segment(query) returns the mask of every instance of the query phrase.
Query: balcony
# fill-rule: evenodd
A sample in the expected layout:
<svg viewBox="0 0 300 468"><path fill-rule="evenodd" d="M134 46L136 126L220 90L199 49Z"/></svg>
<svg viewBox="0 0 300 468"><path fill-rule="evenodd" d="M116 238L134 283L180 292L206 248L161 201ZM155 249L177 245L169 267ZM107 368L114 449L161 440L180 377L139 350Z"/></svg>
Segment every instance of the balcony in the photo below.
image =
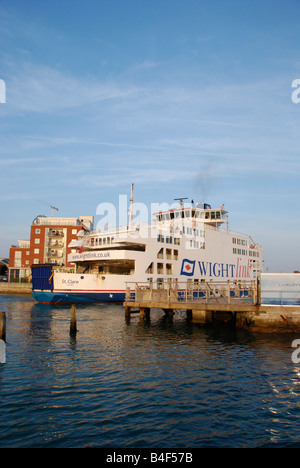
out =
<svg viewBox="0 0 300 468"><path fill-rule="evenodd" d="M63 231L53 230L48 233L48 237L55 238L59 237L63 237L64 236L64 232Z"/></svg>

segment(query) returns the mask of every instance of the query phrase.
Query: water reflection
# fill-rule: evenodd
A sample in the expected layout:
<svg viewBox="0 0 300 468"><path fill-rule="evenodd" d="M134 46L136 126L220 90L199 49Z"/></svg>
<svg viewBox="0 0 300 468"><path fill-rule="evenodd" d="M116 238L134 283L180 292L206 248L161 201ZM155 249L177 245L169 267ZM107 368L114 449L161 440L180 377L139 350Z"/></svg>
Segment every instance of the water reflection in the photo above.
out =
<svg viewBox="0 0 300 468"><path fill-rule="evenodd" d="M6 363L6 345L5 341L0 339L0 363L2 364Z"/></svg>
<svg viewBox="0 0 300 468"><path fill-rule="evenodd" d="M77 334L70 336L70 307L39 305L30 298L2 297L0 299L1 309L7 312L6 364L0 367L0 411L5 428L0 431L0 446L32 446L53 447L88 446L111 447L144 447L263 446L269 444L288 446L300 438L300 430L296 422L299 416L299 366L291 362L291 344L295 336L267 335L252 335L229 326L216 325L207 327L192 323L182 311L170 318L161 311L151 311L150 316L140 319L138 314L126 320L123 306L77 306Z"/></svg>

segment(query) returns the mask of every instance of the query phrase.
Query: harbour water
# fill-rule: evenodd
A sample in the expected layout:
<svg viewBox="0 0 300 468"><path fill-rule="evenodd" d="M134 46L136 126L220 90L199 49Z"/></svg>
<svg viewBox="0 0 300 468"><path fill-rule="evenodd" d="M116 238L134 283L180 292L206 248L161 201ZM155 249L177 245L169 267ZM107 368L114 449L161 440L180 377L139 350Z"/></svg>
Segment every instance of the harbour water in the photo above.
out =
<svg viewBox="0 0 300 468"><path fill-rule="evenodd" d="M166 317L162 311L152 311L149 318L140 319L139 315L126 319L122 305L77 305L77 335L70 337L70 307L37 304L30 296L0 295L0 311L5 311L7 317L6 362L0 364L0 447L67 448L72 447L139 448L268 447L300 447L300 365L292 362L293 340L299 338L295 335L252 335L222 324L205 327L189 322L184 311L178 311L173 318Z"/></svg>

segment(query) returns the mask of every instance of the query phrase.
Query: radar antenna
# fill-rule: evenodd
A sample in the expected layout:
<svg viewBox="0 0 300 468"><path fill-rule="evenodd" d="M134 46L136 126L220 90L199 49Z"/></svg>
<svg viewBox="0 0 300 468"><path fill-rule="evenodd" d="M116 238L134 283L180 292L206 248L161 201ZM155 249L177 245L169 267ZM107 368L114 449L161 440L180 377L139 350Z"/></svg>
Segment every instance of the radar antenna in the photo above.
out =
<svg viewBox="0 0 300 468"><path fill-rule="evenodd" d="M173 200L178 201L180 202L180 206L183 207L183 200L189 199L186 197L184 198L176 198Z"/></svg>

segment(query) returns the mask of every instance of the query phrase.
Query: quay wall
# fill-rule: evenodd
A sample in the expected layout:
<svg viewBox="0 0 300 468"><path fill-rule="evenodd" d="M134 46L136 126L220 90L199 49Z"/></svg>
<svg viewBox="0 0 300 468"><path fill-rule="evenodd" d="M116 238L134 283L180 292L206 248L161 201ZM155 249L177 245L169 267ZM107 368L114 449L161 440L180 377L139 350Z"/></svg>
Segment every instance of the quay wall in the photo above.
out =
<svg viewBox="0 0 300 468"><path fill-rule="evenodd" d="M300 333L300 306L278 306L274 305L266 306L261 305L256 312L243 312L236 315L236 327L252 332L269 333Z"/></svg>
<svg viewBox="0 0 300 468"><path fill-rule="evenodd" d="M31 283L16 283L4 282L0 282L0 294L6 294L27 295L31 295L32 293L32 287Z"/></svg>

